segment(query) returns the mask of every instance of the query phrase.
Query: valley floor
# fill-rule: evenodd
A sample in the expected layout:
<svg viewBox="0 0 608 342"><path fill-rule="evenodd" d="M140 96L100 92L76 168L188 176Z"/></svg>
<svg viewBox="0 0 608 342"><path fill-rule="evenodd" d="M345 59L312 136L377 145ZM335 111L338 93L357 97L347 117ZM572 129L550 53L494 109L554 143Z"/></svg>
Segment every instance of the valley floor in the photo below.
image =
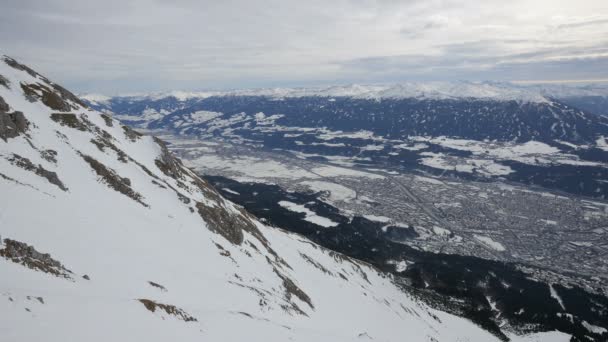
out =
<svg viewBox="0 0 608 342"><path fill-rule="evenodd" d="M596 288L606 282L608 271L608 202L504 182L478 182L450 177L435 177L419 172L406 173L369 167L365 168L354 166L347 157L334 157L329 163L301 153L278 150L268 150L216 140L211 141L195 140L169 135L161 135L162 139L170 142L170 149L200 174L224 176L240 181L276 184L290 191L318 192L321 199L335 206L346 216L362 216L389 226L414 229L414 236L397 240L421 250L475 256L489 259L524 263L566 274L570 273L585 277L584 284Z"/></svg>

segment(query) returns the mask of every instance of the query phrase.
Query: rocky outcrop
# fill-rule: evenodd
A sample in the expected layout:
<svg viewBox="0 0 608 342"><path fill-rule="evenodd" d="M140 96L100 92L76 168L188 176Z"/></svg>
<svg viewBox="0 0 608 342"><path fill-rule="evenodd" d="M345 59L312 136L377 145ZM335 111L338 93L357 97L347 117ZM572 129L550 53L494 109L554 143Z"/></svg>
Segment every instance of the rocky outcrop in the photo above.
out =
<svg viewBox="0 0 608 342"><path fill-rule="evenodd" d="M142 303L145 307L147 309L152 312L156 312L157 308L165 312L170 315L174 316L186 322L197 322L198 320L194 317L190 315L183 310L173 305L159 303L149 299L138 299L138 301Z"/></svg>
<svg viewBox="0 0 608 342"><path fill-rule="evenodd" d="M81 155L82 157L105 183L111 188L118 192L119 192L132 199L144 206L148 208L148 205L142 201L143 196L135 191L131 187L131 183L130 179L121 177L117 174L114 170L110 169L103 164L92 157L87 155Z"/></svg>
<svg viewBox="0 0 608 342"><path fill-rule="evenodd" d="M87 108L87 105L76 96L64 88L52 82L48 79L30 68L22 64L7 56L3 56L2 58L6 64L15 69L27 72L31 76L38 79L44 83L26 84L22 83L21 86L29 100L34 100L39 99L46 105L55 110L68 111L74 109L78 109L78 107Z"/></svg>
<svg viewBox="0 0 608 342"><path fill-rule="evenodd" d="M10 84L9 80L2 75L0 75L0 85L4 86L5 88L10 89Z"/></svg>
<svg viewBox="0 0 608 342"><path fill-rule="evenodd" d="M56 122L57 122L61 125L76 129L82 131L87 131L87 126L83 122L79 120L76 114L70 113L51 113L51 119Z"/></svg>
<svg viewBox="0 0 608 342"><path fill-rule="evenodd" d="M6 141L10 138L14 138L27 131L29 126L29 123L22 112L18 111L10 113L2 112L2 108L0 108L0 137L2 140ZM2 106L2 99L0 96L0 107Z"/></svg>
<svg viewBox="0 0 608 342"><path fill-rule="evenodd" d="M21 87L28 101L33 102L39 100L51 109L55 110L67 112L77 108L74 108L58 94L51 88L44 84L40 83L33 83L29 84L25 83L21 83Z"/></svg>
<svg viewBox="0 0 608 342"><path fill-rule="evenodd" d="M25 133L27 131L29 124L25 117L23 113L19 111L11 112L9 114L10 107L8 103L0 95L0 138L6 141L10 138L13 138L17 136L21 133Z"/></svg>
<svg viewBox="0 0 608 342"><path fill-rule="evenodd" d="M21 156L17 154L13 154L12 156L8 158L8 161L15 165L33 173L46 179L52 184L56 185L58 187L63 191L67 191L68 189L60 179L56 173L52 171L47 170L41 165L36 165L32 163L29 159Z"/></svg>
<svg viewBox="0 0 608 342"><path fill-rule="evenodd" d="M122 127L126 137L131 141L134 142L141 138L142 134L136 131L125 125L122 126Z"/></svg>
<svg viewBox="0 0 608 342"><path fill-rule="evenodd" d="M51 274L55 276L71 279L71 271L67 269L58 261L54 259L47 253L39 253L34 247L18 241L9 239L4 239L4 248L0 249L0 256L5 258L13 262L20 264L29 268Z"/></svg>

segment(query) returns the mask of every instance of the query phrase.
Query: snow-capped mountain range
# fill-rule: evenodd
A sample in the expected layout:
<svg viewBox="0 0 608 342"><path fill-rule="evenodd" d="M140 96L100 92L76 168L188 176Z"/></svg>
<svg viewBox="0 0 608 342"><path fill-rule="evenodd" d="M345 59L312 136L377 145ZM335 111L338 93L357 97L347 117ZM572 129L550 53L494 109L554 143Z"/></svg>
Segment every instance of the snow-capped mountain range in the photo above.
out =
<svg viewBox="0 0 608 342"><path fill-rule="evenodd" d="M545 84L526 85L504 82L482 81L477 82L467 81L446 82L436 81L434 82L406 82L395 84L377 85L356 84L303 88L270 88L196 92L190 91L174 91L150 93L139 93L110 96L95 94L81 94L80 97L92 103L99 105L107 104L113 98L130 98L134 100L156 100L173 97L181 101L197 98L201 99L212 96L266 96L278 98L285 97L303 97L310 96L333 97L346 97L376 99L390 98L397 99L409 98L428 99L458 99L469 98L506 101L511 100L525 102L545 102L552 98L565 98L589 96L608 97L608 84Z"/></svg>
<svg viewBox="0 0 608 342"><path fill-rule="evenodd" d="M269 227L223 197L170 154L161 140L137 133L116 120L90 108L65 89L9 57L2 57L0 64L0 266L0 339L8 341L122 340L241 341L248 339L275 341L355 341L362 340L395 341L406 339L421 341L491 341L499 339L468 320L432 308L401 289L387 275L362 262L325 249L297 235ZM513 340L567 341L568 335L558 332L541 332L526 336L505 330Z"/></svg>

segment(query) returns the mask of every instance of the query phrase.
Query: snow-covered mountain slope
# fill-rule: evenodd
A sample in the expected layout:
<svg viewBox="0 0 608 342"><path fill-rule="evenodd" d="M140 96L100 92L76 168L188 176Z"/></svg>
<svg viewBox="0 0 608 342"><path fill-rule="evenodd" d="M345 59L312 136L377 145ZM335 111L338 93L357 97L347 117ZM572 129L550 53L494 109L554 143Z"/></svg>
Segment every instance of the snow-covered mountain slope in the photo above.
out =
<svg viewBox="0 0 608 342"><path fill-rule="evenodd" d="M183 341L198 340L221 341L265 340L270 341L340 341L363 340L392 341L490 341L498 339L467 320L430 308L393 284L392 278L361 262L324 249L299 236L266 226L242 209L221 197L214 189L175 159L159 140L138 134L110 117L85 107L74 95L12 59L4 56L0 62L0 238L0 341L112 340ZM567 340L568 336L558 332L546 332L524 337L512 335L515 340Z"/></svg>

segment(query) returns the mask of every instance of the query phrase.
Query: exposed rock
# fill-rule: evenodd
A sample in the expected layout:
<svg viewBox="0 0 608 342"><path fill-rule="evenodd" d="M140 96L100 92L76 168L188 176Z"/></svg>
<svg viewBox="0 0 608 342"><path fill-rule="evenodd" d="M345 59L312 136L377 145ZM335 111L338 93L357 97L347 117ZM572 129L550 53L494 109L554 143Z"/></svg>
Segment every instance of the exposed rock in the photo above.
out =
<svg viewBox="0 0 608 342"><path fill-rule="evenodd" d="M5 113L9 111L10 109L9 105L8 105L2 97L1 95L0 98L0 113Z"/></svg>
<svg viewBox="0 0 608 342"><path fill-rule="evenodd" d="M9 80L2 75L0 75L0 84L8 89L10 89L10 84Z"/></svg>
<svg viewBox="0 0 608 342"><path fill-rule="evenodd" d="M104 120L106 124L108 127L112 127L113 125L113 121L111 117L109 115L105 114L101 114L101 116Z"/></svg>
<svg viewBox="0 0 608 342"><path fill-rule="evenodd" d="M52 109L66 112L70 111L74 108L52 89L45 85L40 83L33 83L31 84L21 83L21 87L28 101L33 102L39 100L43 102L46 106Z"/></svg>
<svg viewBox="0 0 608 342"><path fill-rule="evenodd" d="M60 277L71 279L71 274L72 272L67 269L58 261L52 258L49 254L38 252L34 247L18 241L8 239L4 239L4 248L0 250L0 256L14 262L25 266L31 269L37 270Z"/></svg>
<svg viewBox="0 0 608 342"><path fill-rule="evenodd" d="M125 125L122 126L122 127L126 137L133 142L134 142L141 138L142 134L136 131Z"/></svg>
<svg viewBox="0 0 608 342"><path fill-rule="evenodd" d="M43 86L48 89L47 92L57 93L59 94L54 94L62 100L60 102L66 103L69 107L73 109L77 109L77 107L68 105L65 100L67 100L79 105L84 108L87 108L87 105L83 102L76 96L64 88L52 82L47 78L41 75L35 71L28 67L7 56L3 56L3 59L6 64L18 70L25 71L31 76L40 80L46 83L51 86L53 90L50 90L47 86ZM48 106L54 109L57 109L52 107L47 103L43 101ZM61 108L56 110L62 110ZM69 111L70 109L64 110Z"/></svg>
<svg viewBox="0 0 608 342"><path fill-rule="evenodd" d="M87 126L83 122L79 120L77 115L72 113L51 113L51 119L56 122L63 126L65 126L83 131L88 131Z"/></svg>
<svg viewBox="0 0 608 342"><path fill-rule="evenodd" d="M90 280L90 277L89 276L85 274L85 276L84 274L82 278L86 280Z"/></svg>
<svg viewBox="0 0 608 342"><path fill-rule="evenodd" d="M29 127L29 123L25 117L23 113L18 111L10 113L2 113L2 109L0 108L0 138L6 141L10 138L16 137L21 133L25 133ZM2 103L1 98L0 97L0 107Z"/></svg>
<svg viewBox="0 0 608 342"><path fill-rule="evenodd" d="M245 219L239 215L232 214L227 211L226 208L219 206L210 206L201 202L197 202L196 207L200 216L207 224L210 230L221 235L233 244L240 245L243 241L244 237L243 232L244 227L248 225L254 225L250 221Z"/></svg>
<svg viewBox="0 0 608 342"><path fill-rule="evenodd" d="M161 140L155 137L154 136L154 141L160 146L161 152L159 158L155 160L156 165L164 174L177 180L183 179L183 166L181 163L181 161L174 157L169 151L165 143Z"/></svg>
<svg viewBox="0 0 608 342"><path fill-rule="evenodd" d="M288 277L283 274L276 268L272 269L278 277L282 279L285 292L285 296L287 300L291 303L291 309L299 313L299 314L306 315L306 313L299 308L295 303L291 301L292 297L295 296L302 301L308 304L310 308L314 310L314 306L309 296L302 290Z"/></svg>
<svg viewBox="0 0 608 342"><path fill-rule="evenodd" d="M35 166L29 159L13 153L12 157L8 158L8 161L17 166L34 173L37 175L47 179L50 183L55 185L64 191L67 191L68 189L58 177L58 175L54 172L47 170L41 165Z"/></svg>
<svg viewBox="0 0 608 342"><path fill-rule="evenodd" d="M301 252L299 253L302 258L310 264L312 265L323 272L324 273L329 275L333 275L333 273L326 268L321 264L316 261L307 255Z"/></svg>
<svg viewBox="0 0 608 342"><path fill-rule="evenodd" d="M44 80L48 82L50 82L50 81L33 70L25 65L19 63L15 60L7 56L3 56L2 58L6 64L10 66L15 69L27 72L29 75L35 78L39 78Z"/></svg>
<svg viewBox="0 0 608 342"><path fill-rule="evenodd" d="M130 179L121 177L113 170L108 168L104 165L95 159L87 155L81 155L82 157L91 167L102 179L108 186L116 191L121 193L141 204L146 207L148 207L148 205L142 201L143 196L132 189Z"/></svg>
<svg viewBox="0 0 608 342"><path fill-rule="evenodd" d="M57 152L53 150L49 149L48 150L40 151L40 154L42 158L48 161L53 163L57 163L56 156L57 156Z"/></svg>
<svg viewBox="0 0 608 342"><path fill-rule="evenodd" d="M188 314L183 310L172 305L158 303L154 301L147 299L138 299L150 312L155 312L157 308L162 310L166 312L167 314L175 316L180 319L186 322L197 322L198 320L194 317Z"/></svg>
<svg viewBox="0 0 608 342"><path fill-rule="evenodd" d="M124 163L127 163L130 159L125 152L120 149L108 139L100 136L99 136L94 139L89 140L102 152L105 151L106 147L111 149L116 152L118 160Z"/></svg>

